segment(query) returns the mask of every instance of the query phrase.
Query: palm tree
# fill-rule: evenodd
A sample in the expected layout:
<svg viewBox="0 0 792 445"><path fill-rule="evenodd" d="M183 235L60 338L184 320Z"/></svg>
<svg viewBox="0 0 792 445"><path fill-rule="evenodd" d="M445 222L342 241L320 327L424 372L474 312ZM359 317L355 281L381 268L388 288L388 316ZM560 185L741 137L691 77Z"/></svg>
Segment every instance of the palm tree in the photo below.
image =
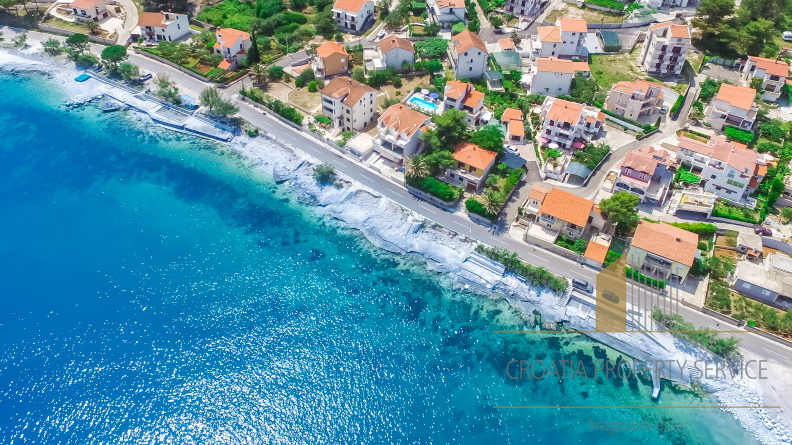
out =
<svg viewBox="0 0 792 445"><path fill-rule="evenodd" d="M250 73L256 85L260 85L264 83L267 76L267 70L268 70L266 65L262 63L258 63L250 66Z"/></svg>
<svg viewBox="0 0 792 445"><path fill-rule="evenodd" d="M491 215L495 215L499 214L501 209L505 203L505 197L500 193L493 190L488 190L480 197L480 201L485 211Z"/></svg>
<svg viewBox="0 0 792 445"><path fill-rule="evenodd" d="M406 172L406 176L409 178L424 178L428 176L430 172L430 168L423 156L417 155L407 159L405 168Z"/></svg>

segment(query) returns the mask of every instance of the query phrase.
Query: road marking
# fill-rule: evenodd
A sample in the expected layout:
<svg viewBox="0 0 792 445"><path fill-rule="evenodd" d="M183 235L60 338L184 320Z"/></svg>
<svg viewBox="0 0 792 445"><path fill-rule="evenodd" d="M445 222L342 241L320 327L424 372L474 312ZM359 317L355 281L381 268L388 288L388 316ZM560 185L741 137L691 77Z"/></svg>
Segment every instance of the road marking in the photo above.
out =
<svg viewBox="0 0 792 445"><path fill-rule="evenodd" d="M785 359L789 360L789 358L781 354L776 352L760 346L760 348L766 351L776 355Z"/></svg>

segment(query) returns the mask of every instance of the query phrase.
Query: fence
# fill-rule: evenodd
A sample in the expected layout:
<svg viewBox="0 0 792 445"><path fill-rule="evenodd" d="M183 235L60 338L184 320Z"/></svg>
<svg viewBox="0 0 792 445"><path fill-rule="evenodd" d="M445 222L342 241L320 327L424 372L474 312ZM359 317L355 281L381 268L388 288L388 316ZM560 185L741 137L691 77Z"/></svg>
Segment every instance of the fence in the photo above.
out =
<svg viewBox="0 0 792 445"><path fill-rule="evenodd" d="M457 202L449 202L441 200L440 199L407 184L407 190L412 194L445 210L453 212L457 209Z"/></svg>
<svg viewBox="0 0 792 445"><path fill-rule="evenodd" d="M42 31L64 36L70 36L79 33L72 31L65 30L41 23L39 23L38 28ZM108 39L97 36L91 35L87 35L89 40L96 43L107 45L112 45L116 44L118 35L116 33L116 39Z"/></svg>
<svg viewBox="0 0 792 445"><path fill-rule="evenodd" d="M757 224L751 223L735 220L725 218L717 217L710 216L709 219L714 221L728 223L741 226L748 227L753 227Z"/></svg>
<svg viewBox="0 0 792 445"><path fill-rule="evenodd" d="M737 326L741 326L745 325L745 321L741 321L715 311L705 307L701 308L701 312L716 318L724 322Z"/></svg>

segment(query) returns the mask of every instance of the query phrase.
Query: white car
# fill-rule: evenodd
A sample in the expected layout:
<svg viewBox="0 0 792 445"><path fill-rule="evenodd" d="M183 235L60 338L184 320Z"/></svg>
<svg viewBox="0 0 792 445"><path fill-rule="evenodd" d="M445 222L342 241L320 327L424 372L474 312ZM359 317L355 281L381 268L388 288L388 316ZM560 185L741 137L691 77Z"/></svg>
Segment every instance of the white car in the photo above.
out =
<svg viewBox="0 0 792 445"><path fill-rule="evenodd" d="M786 41L792 41L792 31L786 31L782 33L782 39Z"/></svg>
<svg viewBox="0 0 792 445"><path fill-rule="evenodd" d="M386 34L386 32L383 28L377 35L377 38L380 39L384 38Z"/></svg>

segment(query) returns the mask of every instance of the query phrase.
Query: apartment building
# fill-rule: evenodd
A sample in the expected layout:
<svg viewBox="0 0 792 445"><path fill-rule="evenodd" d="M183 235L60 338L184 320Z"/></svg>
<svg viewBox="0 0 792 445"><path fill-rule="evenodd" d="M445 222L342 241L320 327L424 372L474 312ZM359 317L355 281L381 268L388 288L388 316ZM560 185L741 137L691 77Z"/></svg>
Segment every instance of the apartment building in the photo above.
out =
<svg viewBox="0 0 792 445"><path fill-rule="evenodd" d="M479 124L484 107L484 100L485 94L476 90L472 84L458 81L447 81L444 92L444 110L455 109L465 112L467 116L465 120L468 125L473 127Z"/></svg>
<svg viewBox="0 0 792 445"><path fill-rule="evenodd" d="M751 131L757 118L758 108L755 104L756 90L743 86L737 86L723 83L718 92L705 111L706 117L713 129L721 131L728 125Z"/></svg>
<svg viewBox="0 0 792 445"><path fill-rule="evenodd" d="M637 195L642 203L661 205L668 197L676 168L676 154L666 149L645 146L640 149L628 152L621 163L616 168L617 176L614 182L613 192L626 191Z"/></svg>
<svg viewBox="0 0 792 445"><path fill-rule="evenodd" d="M374 2L370 0L336 0L332 9L332 16L338 27L347 32L356 33L361 33L374 22Z"/></svg>
<svg viewBox="0 0 792 445"><path fill-rule="evenodd" d="M455 35L451 39L451 43L448 49L451 66L457 79L476 78L482 77L487 69L487 63L489 55L485 44L478 35L468 30L466 30Z"/></svg>
<svg viewBox="0 0 792 445"><path fill-rule="evenodd" d="M464 0L427 0L427 8L429 12L429 17L431 21L438 24L441 28L446 29L451 28L454 23L461 22L467 24L466 13L466 5Z"/></svg>
<svg viewBox="0 0 792 445"><path fill-rule="evenodd" d="M191 34L190 29L188 16L184 14L178 14L170 12L144 12L139 15L138 27L139 25L141 36L145 39L151 41L177 41Z"/></svg>
<svg viewBox="0 0 792 445"><path fill-rule="evenodd" d="M599 109L581 104L551 97L546 97L540 113L543 118L540 136L541 145L547 145L554 142L560 147L570 149L582 148L590 141L597 136L604 125L605 116Z"/></svg>
<svg viewBox="0 0 792 445"><path fill-rule="evenodd" d="M680 75L686 56L691 46L691 35L689 26L676 24L672 21L654 24L649 26L646 39L640 58L640 63L647 72L659 75Z"/></svg>
<svg viewBox="0 0 792 445"><path fill-rule="evenodd" d="M504 6L505 11L509 14L520 17L533 17L539 14L541 6L543 2L540 0L506 0Z"/></svg>
<svg viewBox="0 0 792 445"><path fill-rule="evenodd" d="M403 104L395 104L388 108L378 119L377 130L378 134L374 141L374 151L393 162L400 163L406 158L410 157L420 152L422 148L421 135L427 130L431 117L414 110Z"/></svg>
<svg viewBox="0 0 792 445"><path fill-rule="evenodd" d="M374 123L376 106L376 90L372 88L346 76L336 76L321 90L322 108L322 113L331 119L334 127L344 130L354 130L363 131L370 125Z"/></svg>
<svg viewBox="0 0 792 445"><path fill-rule="evenodd" d="M328 41L316 48L317 53L311 64L317 76L327 78L341 74L347 74L349 71L349 55L344 46L336 42Z"/></svg>
<svg viewBox="0 0 792 445"><path fill-rule="evenodd" d="M613 85L607 96L604 108L634 121L645 120L654 120L659 114L664 102L663 95L663 86L660 84L640 79L631 82L625 81L618 82Z"/></svg>
<svg viewBox="0 0 792 445"><path fill-rule="evenodd" d="M218 67L227 71L234 70L238 65L247 55L247 50L252 46L251 38L249 33L231 28L221 28L216 31L216 42L213 48L215 53L223 56L223 60L219 63Z"/></svg>
<svg viewBox="0 0 792 445"><path fill-rule="evenodd" d="M685 137L679 137L677 155L679 160L683 165L690 166L691 172L700 175L703 189L719 197L741 205L751 205L748 196L754 192L766 174L771 157L756 152L747 148L742 144L727 141L725 137L716 134L707 143Z"/></svg>
<svg viewBox="0 0 792 445"><path fill-rule="evenodd" d="M778 100L789 75L789 65L783 61L753 56L749 56L747 61L742 68L742 79L750 85L751 85L754 79L761 79L761 85L759 90L762 94L763 99L774 102Z"/></svg>
<svg viewBox="0 0 792 445"><path fill-rule="evenodd" d="M574 18L559 18L556 22L554 26L539 26L537 29L537 34L533 35L530 40L531 50L530 54L531 59L567 56L581 56L583 53L583 43L588 30L587 23L584 19Z"/></svg>
<svg viewBox="0 0 792 445"><path fill-rule="evenodd" d="M675 280L682 284L685 280L696 257L699 235L664 223L654 223L647 221L640 221L627 254L627 265L632 268L652 278L668 281Z"/></svg>
<svg viewBox="0 0 792 445"><path fill-rule="evenodd" d="M446 169L445 174L447 182L463 187L466 192L473 193L480 191L483 186L487 176L494 165L498 153L484 149L475 144L468 142L459 142L453 149L453 155L456 165Z"/></svg>
<svg viewBox="0 0 792 445"><path fill-rule="evenodd" d="M580 61L574 61L566 59L548 58L537 58L536 63L531 66L531 72L524 82L531 93L549 96L568 95L570 91L574 77L578 75L590 76L590 69L588 63Z"/></svg>
<svg viewBox="0 0 792 445"><path fill-rule="evenodd" d="M378 44L378 51L385 67L394 69L398 71L403 69L406 66L412 66L415 62L415 51L413 43L409 40L394 36L393 34L382 39Z"/></svg>

